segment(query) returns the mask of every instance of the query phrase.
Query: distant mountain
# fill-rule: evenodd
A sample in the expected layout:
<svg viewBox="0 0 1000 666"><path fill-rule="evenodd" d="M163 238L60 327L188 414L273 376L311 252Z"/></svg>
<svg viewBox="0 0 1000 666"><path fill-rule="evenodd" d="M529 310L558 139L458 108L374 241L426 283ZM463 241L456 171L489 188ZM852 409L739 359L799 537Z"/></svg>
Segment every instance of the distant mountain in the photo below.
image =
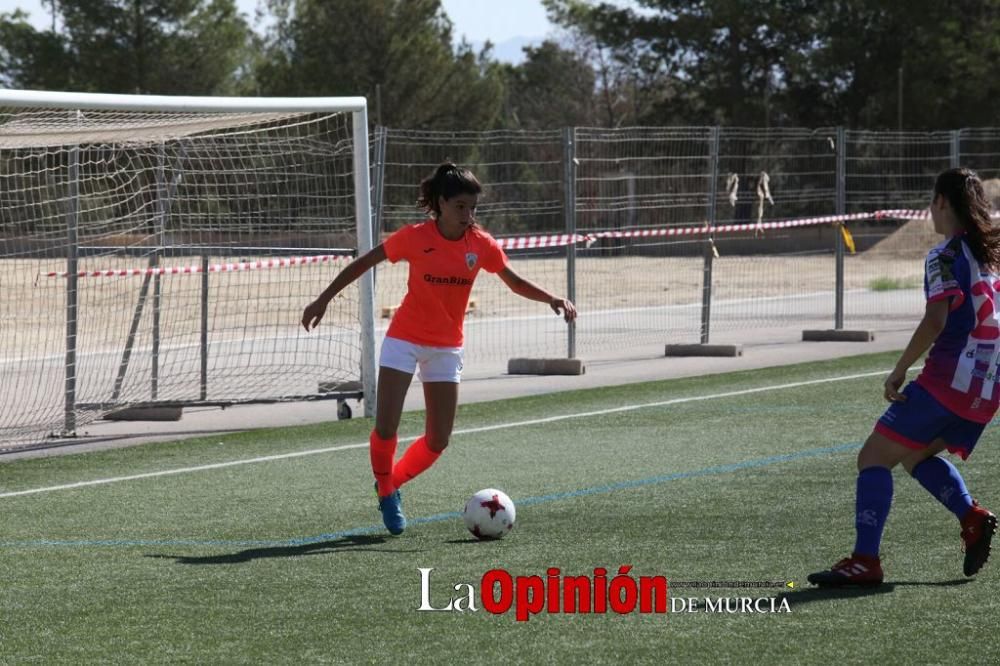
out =
<svg viewBox="0 0 1000 666"><path fill-rule="evenodd" d="M532 37L516 36L506 40L494 43L492 52L495 59L499 61L516 65L522 63L524 58L523 48L527 46L536 46L542 43L546 37ZM471 41L473 49L477 52L483 48L485 42L479 41Z"/></svg>

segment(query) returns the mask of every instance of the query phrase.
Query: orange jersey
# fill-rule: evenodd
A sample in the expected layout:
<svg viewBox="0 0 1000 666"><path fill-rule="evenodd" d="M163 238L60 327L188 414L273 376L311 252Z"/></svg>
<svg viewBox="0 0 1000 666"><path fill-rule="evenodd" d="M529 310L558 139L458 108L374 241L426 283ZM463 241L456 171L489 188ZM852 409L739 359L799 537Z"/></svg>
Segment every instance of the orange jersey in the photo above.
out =
<svg viewBox="0 0 1000 666"><path fill-rule="evenodd" d="M507 266L508 260L502 248L487 232L477 227L470 227L461 239L453 241L441 236L434 219L401 228L384 241L383 246L388 260L393 263L403 259L409 262L408 292L390 324L386 335L421 345L447 347L457 347L463 345L463 326L465 313L474 281L481 268L496 274Z"/></svg>

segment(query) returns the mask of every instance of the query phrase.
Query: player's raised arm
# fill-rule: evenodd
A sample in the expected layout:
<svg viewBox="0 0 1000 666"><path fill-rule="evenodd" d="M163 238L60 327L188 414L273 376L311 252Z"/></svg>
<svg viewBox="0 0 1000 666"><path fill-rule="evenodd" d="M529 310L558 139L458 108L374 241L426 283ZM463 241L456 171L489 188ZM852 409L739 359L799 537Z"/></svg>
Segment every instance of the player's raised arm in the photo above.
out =
<svg viewBox="0 0 1000 666"><path fill-rule="evenodd" d="M558 314L562 314L566 322L571 322L576 318L577 312L573 303L567 299L554 296L539 286L515 273L508 265L497 274L513 292L527 299L546 303Z"/></svg>
<svg viewBox="0 0 1000 666"><path fill-rule="evenodd" d="M313 301L304 310L301 322L304 328L308 331L317 326L325 314L327 306L333 298L362 275L368 270L386 259L386 255L383 245L380 244L364 255L356 259L349 264L338 274L327 288Z"/></svg>

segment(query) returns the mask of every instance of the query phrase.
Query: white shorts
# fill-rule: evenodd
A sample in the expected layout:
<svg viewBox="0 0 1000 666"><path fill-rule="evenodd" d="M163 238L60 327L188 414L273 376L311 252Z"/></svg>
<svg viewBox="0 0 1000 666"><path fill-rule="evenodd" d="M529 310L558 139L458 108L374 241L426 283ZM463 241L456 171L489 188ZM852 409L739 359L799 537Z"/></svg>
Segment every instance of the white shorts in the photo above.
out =
<svg viewBox="0 0 1000 666"><path fill-rule="evenodd" d="M422 382L442 382L459 383L463 366L464 351L462 347L439 347L419 345L392 337L386 337L383 342L380 355L379 365L412 374L419 365L419 377Z"/></svg>

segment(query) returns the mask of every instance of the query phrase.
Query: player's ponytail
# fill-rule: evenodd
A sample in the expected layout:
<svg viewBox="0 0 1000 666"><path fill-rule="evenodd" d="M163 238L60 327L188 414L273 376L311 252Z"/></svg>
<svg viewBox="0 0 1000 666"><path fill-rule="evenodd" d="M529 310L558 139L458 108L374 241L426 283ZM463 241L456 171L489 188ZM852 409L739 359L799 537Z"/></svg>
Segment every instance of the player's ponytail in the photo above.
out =
<svg viewBox="0 0 1000 666"><path fill-rule="evenodd" d="M1000 230L992 225L990 213L991 208L979 176L969 168L954 168L942 172L937 178L934 189L934 194L944 196L953 209L957 221L965 232L970 250L980 264L993 270L1000 270Z"/></svg>
<svg viewBox="0 0 1000 666"><path fill-rule="evenodd" d="M440 206L439 202L441 198L448 199L460 194L480 195L482 188L480 182L470 170L450 162L444 162L437 167L434 172L420 183L417 204L427 215L440 215Z"/></svg>

